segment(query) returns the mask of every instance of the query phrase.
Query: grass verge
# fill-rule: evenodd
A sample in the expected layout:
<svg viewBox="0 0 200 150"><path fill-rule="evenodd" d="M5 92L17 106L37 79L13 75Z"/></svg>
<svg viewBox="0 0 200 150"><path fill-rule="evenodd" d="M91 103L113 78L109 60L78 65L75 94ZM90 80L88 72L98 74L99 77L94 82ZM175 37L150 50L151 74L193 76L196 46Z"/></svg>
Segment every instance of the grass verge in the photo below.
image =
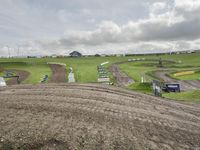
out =
<svg viewBox="0 0 200 150"><path fill-rule="evenodd" d="M128 88L135 91L139 91L145 93L151 94L152 92L151 83L147 82L145 83L135 83L131 84Z"/></svg>
<svg viewBox="0 0 200 150"><path fill-rule="evenodd" d="M195 90L193 91L184 92L178 93L167 93L163 94L163 97L170 99L181 101L194 102L200 102L200 90Z"/></svg>
<svg viewBox="0 0 200 150"><path fill-rule="evenodd" d="M200 80L200 70L197 71L193 74L188 75L178 76L177 75L175 78L174 73L169 75L172 77L180 80Z"/></svg>

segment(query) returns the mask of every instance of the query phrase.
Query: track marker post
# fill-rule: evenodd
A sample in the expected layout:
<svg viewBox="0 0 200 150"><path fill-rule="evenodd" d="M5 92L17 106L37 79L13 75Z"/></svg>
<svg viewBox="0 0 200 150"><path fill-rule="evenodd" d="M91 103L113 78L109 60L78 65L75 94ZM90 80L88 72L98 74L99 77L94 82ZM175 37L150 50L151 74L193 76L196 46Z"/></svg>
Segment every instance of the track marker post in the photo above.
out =
<svg viewBox="0 0 200 150"><path fill-rule="evenodd" d="M161 82L156 80L153 80L152 83L153 92L156 97L162 97L162 93Z"/></svg>

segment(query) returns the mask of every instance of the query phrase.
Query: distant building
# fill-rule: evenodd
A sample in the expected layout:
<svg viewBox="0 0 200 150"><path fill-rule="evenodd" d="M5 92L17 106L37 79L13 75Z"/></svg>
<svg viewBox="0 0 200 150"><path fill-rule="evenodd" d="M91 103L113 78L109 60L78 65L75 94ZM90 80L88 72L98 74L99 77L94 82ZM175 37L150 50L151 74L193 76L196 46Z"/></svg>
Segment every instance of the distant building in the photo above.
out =
<svg viewBox="0 0 200 150"><path fill-rule="evenodd" d="M101 57L106 57L106 54L101 54Z"/></svg>
<svg viewBox="0 0 200 150"><path fill-rule="evenodd" d="M57 56L58 55L54 54L50 56L53 58L57 58Z"/></svg>
<svg viewBox="0 0 200 150"><path fill-rule="evenodd" d="M80 52L74 51L69 54L71 57L81 57L82 55Z"/></svg>
<svg viewBox="0 0 200 150"><path fill-rule="evenodd" d="M37 56L27 56L27 58L37 58Z"/></svg>
<svg viewBox="0 0 200 150"><path fill-rule="evenodd" d="M95 57L100 57L102 55L98 54L95 54Z"/></svg>
<svg viewBox="0 0 200 150"><path fill-rule="evenodd" d="M122 57L126 56L126 54L116 54L116 57Z"/></svg>

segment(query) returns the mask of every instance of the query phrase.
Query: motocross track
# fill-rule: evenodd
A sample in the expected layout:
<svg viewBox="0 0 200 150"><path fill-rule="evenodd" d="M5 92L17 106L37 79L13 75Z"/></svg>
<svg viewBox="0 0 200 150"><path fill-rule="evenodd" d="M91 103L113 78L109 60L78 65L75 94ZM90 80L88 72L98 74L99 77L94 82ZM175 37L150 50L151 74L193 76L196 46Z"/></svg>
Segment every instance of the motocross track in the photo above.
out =
<svg viewBox="0 0 200 150"><path fill-rule="evenodd" d="M134 83L133 79L128 76L128 75L121 71L118 65L116 64L112 64L110 68L110 70L115 78L116 78L117 82L118 85L121 86L127 86L133 83Z"/></svg>
<svg viewBox="0 0 200 150"><path fill-rule="evenodd" d="M99 149L138 150L151 149L155 150L170 149L199 149L200 145L200 104L194 104L180 103L150 96L142 94L116 87L106 85L86 84L66 84L61 84L24 85L3 87L0 90L0 149L44 149L79 149L83 150L94 149Z"/></svg>
<svg viewBox="0 0 200 150"><path fill-rule="evenodd" d="M27 79L30 74L29 72L22 70L11 70L18 73L15 74L20 77L19 78L20 83ZM16 76L15 78L13 78L7 81L6 82L7 85L14 85L18 84Z"/></svg>
<svg viewBox="0 0 200 150"><path fill-rule="evenodd" d="M61 83L66 82L66 70L64 66L57 64L50 64L50 67L52 71L52 76L50 80L50 83Z"/></svg>
<svg viewBox="0 0 200 150"><path fill-rule="evenodd" d="M171 78L168 74L171 72L169 71L158 71L154 74L159 78L162 79L164 82L169 83L176 83L180 84L181 88L181 91L188 91L193 90L200 89L200 80L178 80Z"/></svg>

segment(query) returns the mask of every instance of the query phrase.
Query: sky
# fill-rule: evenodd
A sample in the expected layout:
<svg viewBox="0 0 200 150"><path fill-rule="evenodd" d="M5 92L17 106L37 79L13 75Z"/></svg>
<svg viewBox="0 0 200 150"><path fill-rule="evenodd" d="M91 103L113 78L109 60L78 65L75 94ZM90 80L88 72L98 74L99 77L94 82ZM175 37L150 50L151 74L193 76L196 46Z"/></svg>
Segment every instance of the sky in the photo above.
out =
<svg viewBox="0 0 200 150"><path fill-rule="evenodd" d="M200 49L200 0L0 0L0 56L14 56L37 55L67 55L72 51L76 50L82 53L91 55L96 54L113 54L136 53L143 53L164 52L178 50Z"/></svg>

